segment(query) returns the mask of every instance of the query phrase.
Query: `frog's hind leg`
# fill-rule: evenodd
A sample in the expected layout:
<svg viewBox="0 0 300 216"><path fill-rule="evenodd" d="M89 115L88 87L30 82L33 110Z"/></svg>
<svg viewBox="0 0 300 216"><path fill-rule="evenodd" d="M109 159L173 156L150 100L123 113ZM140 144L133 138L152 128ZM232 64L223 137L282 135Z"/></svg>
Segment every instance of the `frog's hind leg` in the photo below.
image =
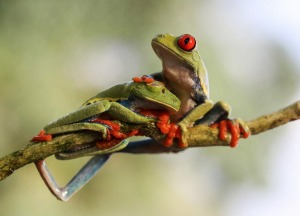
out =
<svg viewBox="0 0 300 216"><path fill-rule="evenodd" d="M48 129L46 131L47 134L60 134L69 132L73 132L77 131L84 130L96 131L102 133L103 138L106 138L107 132L107 126L102 124L90 122L77 122L79 123L74 123L67 125L63 125L61 126Z"/></svg>
<svg viewBox="0 0 300 216"><path fill-rule="evenodd" d="M84 120L88 119L105 112L106 111L110 108L110 102L107 100L104 100L85 106L82 107L78 110L62 117L55 121L47 125L44 129L47 135L48 134L58 134L62 133L78 131L83 130L91 130L103 132L105 129L105 127L98 124L96 124L90 123Z"/></svg>
<svg viewBox="0 0 300 216"><path fill-rule="evenodd" d="M70 181L65 187L61 188L56 182L52 175L48 169L44 160L42 160L35 162L37 168L42 178L53 195L58 199L64 201L66 201L70 199L72 195L73 195L78 191L89 181L93 178L109 158L110 154L105 154L103 155L97 155L92 157L78 172Z"/></svg>

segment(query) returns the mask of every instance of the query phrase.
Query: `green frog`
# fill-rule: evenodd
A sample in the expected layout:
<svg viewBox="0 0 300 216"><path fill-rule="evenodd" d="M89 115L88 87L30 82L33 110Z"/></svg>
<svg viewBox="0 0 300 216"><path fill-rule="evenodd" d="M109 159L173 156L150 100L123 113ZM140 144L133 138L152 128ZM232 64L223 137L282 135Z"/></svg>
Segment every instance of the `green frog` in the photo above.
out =
<svg viewBox="0 0 300 216"><path fill-rule="evenodd" d="M195 38L189 34L185 34L177 37L170 34L160 34L152 39L152 46L155 52L162 62L163 72L152 74L152 77L156 80L164 82L165 86L179 98L181 102L180 110L170 116L171 120L178 123L181 128L183 136L182 138L184 144L180 147L187 147L188 144L184 135L187 128L192 126L195 124L205 124L219 129L219 138L222 140L226 139L227 133L228 131L231 135L231 141L230 146L234 148L237 144L240 136L248 137L250 133L249 129L245 123L240 119L230 119L228 118L231 108L227 103L220 101L213 105L212 101L209 98L209 87L207 71L203 61L197 49L197 43Z"/></svg>
<svg viewBox="0 0 300 216"><path fill-rule="evenodd" d="M150 78L150 81L146 80L139 82L132 82L117 85L99 93L85 102L80 109L65 116L49 124L36 136L31 140L34 142L44 142L49 141L56 135L85 130L95 131L99 132L99 141L95 143L84 144L75 148L56 154L56 158L63 160L76 158L86 156L93 156L72 179L64 188L59 187L52 175L48 169L44 160L37 161L35 164L42 178L52 193L60 200L66 201L93 177L105 163L112 153L125 149L129 143L128 138L138 134L141 135L138 130L134 130L127 133L121 131L119 122L125 122L135 124L143 124L151 122L155 122L157 126L164 134L168 135L170 126L169 116L178 111L181 103L179 99L172 93L160 82ZM145 114L148 109L157 115L151 115Z"/></svg>

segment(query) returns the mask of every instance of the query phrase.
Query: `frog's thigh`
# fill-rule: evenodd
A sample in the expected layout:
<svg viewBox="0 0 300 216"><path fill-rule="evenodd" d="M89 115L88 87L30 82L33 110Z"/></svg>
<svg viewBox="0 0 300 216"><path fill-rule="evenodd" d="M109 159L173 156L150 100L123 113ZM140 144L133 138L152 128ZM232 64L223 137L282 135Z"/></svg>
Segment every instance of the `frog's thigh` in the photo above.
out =
<svg viewBox="0 0 300 216"><path fill-rule="evenodd" d="M116 102L111 102L111 104L110 109L106 112L108 113L116 119L126 122L133 123L145 123L153 121L155 121L155 119L154 118L146 117L135 112L120 104Z"/></svg>
<svg viewBox="0 0 300 216"><path fill-rule="evenodd" d="M45 129L47 131L53 128L66 125L75 123L93 116L104 112L108 110L110 107L110 102L107 100L104 100L97 102L87 106L85 106L76 111L71 113L67 115L62 117L46 126Z"/></svg>
<svg viewBox="0 0 300 216"><path fill-rule="evenodd" d="M101 124L97 123L80 122L78 123L73 123L68 125L64 125L47 129L45 129L46 133L49 134L58 134L62 133L78 131L83 130L88 130L97 131L102 133L103 138L106 138L107 132L107 127Z"/></svg>

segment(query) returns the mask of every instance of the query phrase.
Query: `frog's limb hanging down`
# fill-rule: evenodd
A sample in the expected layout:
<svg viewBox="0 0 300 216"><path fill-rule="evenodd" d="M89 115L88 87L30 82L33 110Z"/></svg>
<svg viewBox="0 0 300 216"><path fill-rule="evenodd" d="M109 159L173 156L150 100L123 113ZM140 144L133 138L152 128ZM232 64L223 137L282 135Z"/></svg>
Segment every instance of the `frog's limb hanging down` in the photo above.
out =
<svg viewBox="0 0 300 216"><path fill-rule="evenodd" d="M61 188L56 182L52 175L48 169L44 160L38 161L35 163L38 171L44 181L51 192L56 198L60 200L65 201L69 200L76 192L80 190L82 186L83 186L95 176L100 169L105 163L108 159L110 155L108 154L104 154L106 155L97 155L92 157L78 172L70 181L65 187Z"/></svg>

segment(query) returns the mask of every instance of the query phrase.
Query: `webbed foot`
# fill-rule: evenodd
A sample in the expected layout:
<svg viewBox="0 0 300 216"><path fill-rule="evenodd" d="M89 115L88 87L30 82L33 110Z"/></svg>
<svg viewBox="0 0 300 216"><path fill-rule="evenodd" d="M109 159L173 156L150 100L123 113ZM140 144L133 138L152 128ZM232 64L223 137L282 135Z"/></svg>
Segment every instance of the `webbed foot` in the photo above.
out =
<svg viewBox="0 0 300 216"><path fill-rule="evenodd" d="M170 129L168 133L166 134L167 136L163 144L167 147L171 147L173 145L175 137L178 141L178 147L181 148L186 148L188 145L183 141L181 131L180 126L174 123L171 123L170 125Z"/></svg>
<svg viewBox="0 0 300 216"><path fill-rule="evenodd" d="M169 113L164 111L148 110L144 110L140 113L146 116L150 116L158 119L158 122L156 123L157 129L158 127L161 133L166 135L166 137L163 143L162 144L166 147L170 147L173 145L175 137L176 138L178 139L178 147L183 148L187 147L186 143L185 145L182 139L180 126L174 123L170 123L170 118Z"/></svg>
<svg viewBox="0 0 300 216"><path fill-rule="evenodd" d="M244 137L242 138L246 138L250 135L250 131L247 125L240 119L225 119L210 126L213 128L218 128L219 130L219 139L221 140L225 140L228 132L232 135L231 136L230 146L233 148L237 146L240 136Z"/></svg>

